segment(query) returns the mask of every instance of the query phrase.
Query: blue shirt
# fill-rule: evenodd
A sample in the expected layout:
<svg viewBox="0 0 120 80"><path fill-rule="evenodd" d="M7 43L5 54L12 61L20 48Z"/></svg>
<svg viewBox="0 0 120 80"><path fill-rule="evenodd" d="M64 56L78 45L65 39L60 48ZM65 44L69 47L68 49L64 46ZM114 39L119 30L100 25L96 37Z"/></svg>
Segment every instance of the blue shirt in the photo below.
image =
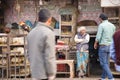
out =
<svg viewBox="0 0 120 80"><path fill-rule="evenodd" d="M110 45L112 41L112 37L114 33L116 28L115 27L114 25L107 20L104 20L98 27L98 31L96 37L96 41L98 41L100 45Z"/></svg>
<svg viewBox="0 0 120 80"><path fill-rule="evenodd" d="M110 46L110 56L112 59L112 60L116 61L116 57L115 50L114 42L113 40Z"/></svg>
<svg viewBox="0 0 120 80"><path fill-rule="evenodd" d="M116 71L120 72L120 65L117 65L116 62L116 58L115 47L114 42L113 40L110 46L110 57L115 63L115 67Z"/></svg>

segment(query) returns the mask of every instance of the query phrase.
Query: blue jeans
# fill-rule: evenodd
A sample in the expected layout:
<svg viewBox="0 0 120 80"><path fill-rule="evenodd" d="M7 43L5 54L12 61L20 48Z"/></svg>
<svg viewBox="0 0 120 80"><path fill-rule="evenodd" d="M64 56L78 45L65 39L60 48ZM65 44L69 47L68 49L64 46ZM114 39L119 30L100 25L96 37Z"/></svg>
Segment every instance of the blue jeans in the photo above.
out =
<svg viewBox="0 0 120 80"><path fill-rule="evenodd" d="M99 49L99 53L98 53L101 67L102 67L103 72L102 73L101 78L106 79L104 78L108 77L108 79L113 79L113 76L109 67L109 50L110 46L100 46Z"/></svg>

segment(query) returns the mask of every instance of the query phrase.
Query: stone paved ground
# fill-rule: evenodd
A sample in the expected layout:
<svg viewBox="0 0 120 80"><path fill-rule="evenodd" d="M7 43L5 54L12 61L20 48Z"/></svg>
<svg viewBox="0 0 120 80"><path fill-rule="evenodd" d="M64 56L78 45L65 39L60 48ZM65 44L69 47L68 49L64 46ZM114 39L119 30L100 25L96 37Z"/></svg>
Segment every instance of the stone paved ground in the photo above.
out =
<svg viewBox="0 0 120 80"><path fill-rule="evenodd" d="M98 63L94 63L90 65L90 76L85 78L78 78L74 77L76 78L71 78L71 79L65 76L60 76L55 79L56 80L98 80L100 77L102 70L101 72L101 68ZM30 79L25 79L21 78L23 79L0 79L1 80L33 80L29 78ZM120 80L120 75L115 75L114 78L115 76L115 80ZM108 80L107 78L106 80Z"/></svg>
<svg viewBox="0 0 120 80"><path fill-rule="evenodd" d="M96 80L100 79L100 75L94 76L96 75L91 75L90 77L80 78L70 78L72 79L68 78L57 78L54 80ZM120 80L120 75L114 75L115 80ZM106 80L108 80L107 78Z"/></svg>
<svg viewBox="0 0 120 80"><path fill-rule="evenodd" d="M59 78L55 80L98 80L100 78L72 78L74 79L66 78ZM120 78L115 78L115 80L120 80ZM108 80L107 78L106 80Z"/></svg>
<svg viewBox="0 0 120 80"><path fill-rule="evenodd" d="M73 79L67 78L58 78L54 80L98 80L100 78L95 78L89 77L91 78L71 78ZM0 79L1 80L33 80L31 79ZM120 80L120 78L115 78L115 80ZM106 80L108 80L107 78Z"/></svg>

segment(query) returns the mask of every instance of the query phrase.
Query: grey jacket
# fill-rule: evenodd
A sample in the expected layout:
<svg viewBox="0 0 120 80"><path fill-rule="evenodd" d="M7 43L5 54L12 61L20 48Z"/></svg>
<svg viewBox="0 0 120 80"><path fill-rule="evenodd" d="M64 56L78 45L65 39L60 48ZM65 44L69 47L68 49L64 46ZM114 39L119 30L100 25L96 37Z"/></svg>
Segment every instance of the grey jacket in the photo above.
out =
<svg viewBox="0 0 120 80"><path fill-rule="evenodd" d="M28 46L27 44L28 52L28 57L30 62L30 66L32 77L32 78L36 78L43 79L48 78L48 75L55 75L56 73L55 55L55 39L54 32L49 27L44 24L40 22L38 22L35 28L31 30L27 37Z"/></svg>

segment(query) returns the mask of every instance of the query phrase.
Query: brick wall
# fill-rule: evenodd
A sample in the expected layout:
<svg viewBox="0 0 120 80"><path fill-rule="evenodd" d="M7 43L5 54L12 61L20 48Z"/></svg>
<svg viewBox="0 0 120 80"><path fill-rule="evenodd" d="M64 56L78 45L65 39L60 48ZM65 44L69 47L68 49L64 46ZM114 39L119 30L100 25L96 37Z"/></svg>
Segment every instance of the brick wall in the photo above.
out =
<svg viewBox="0 0 120 80"><path fill-rule="evenodd" d="M96 22L98 25L100 23L98 18L101 12L102 12L102 8L100 7L100 3L96 0L88 0L88 2L83 2L80 0L79 0L78 5L78 10L80 7L80 13L78 18L78 22L86 20L92 20Z"/></svg>
<svg viewBox="0 0 120 80"><path fill-rule="evenodd" d="M33 0L19 0L19 3L21 7L19 15L15 9L15 1L17 0L8 0L9 7L5 12L5 22L7 23L11 23L15 22L19 23L21 21L30 20L33 24L34 22L35 21L37 17L37 13L40 10L38 9L45 8L46 8L50 10L52 14L53 17L58 21L59 21L59 10L60 8L65 6L66 4L71 3L70 1L72 0L50 0L49 2L43 3L46 5L42 6L35 6L35 1ZM80 3L81 0L77 0L79 1L78 4L79 6L77 7L81 7L80 13L78 15L78 22L85 20L93 20L97 22L98 24L99 22L98 17L101 12L102 12L100 6L99 6L100 4L95 2L94 0L91 4L91 1L89 0L89 5L88 2L86 6L85 6ZM98 4L98 6L96 5L94 4ZM35 11L37 10L37 12Z"/></svg>
<svg viewBox="0 0 120 80"><path fill-rule="evenodd" d="M25 1L19 0L20 8L20 13L18 13L15 9L15 5L16 1L14 0L8 0L9 9L8 7L5 12L5 13L4 17L5 15L5 23L11 23L15 22L19 23L21 21L29 20L33 22L35 21L36 17L35 5L34 1Z"/></svg>
<svg viewBox="0 0 120 80"><path fill-rule="evenodd" d="M65 4L70 2L70 0L52 0L49 2L47 2L45 6L40 6L42 7L36 6L35 5L35 1L33 0L19 0L20 8L20 13L18 14L19 13L15 10L15 6L16 0L8 0L8 3L9 7L5 12L5 23L11 23L15 22L19 23L21 21L30 20L33 24L34 22L35 21L37 17L37 13L41 7L42 8L48 8L51 12L53 17L57 20L59 20L59 12L58 12L61 7L65 6ZM36 8L37 10L37 11L36 13Z"/></svg>

